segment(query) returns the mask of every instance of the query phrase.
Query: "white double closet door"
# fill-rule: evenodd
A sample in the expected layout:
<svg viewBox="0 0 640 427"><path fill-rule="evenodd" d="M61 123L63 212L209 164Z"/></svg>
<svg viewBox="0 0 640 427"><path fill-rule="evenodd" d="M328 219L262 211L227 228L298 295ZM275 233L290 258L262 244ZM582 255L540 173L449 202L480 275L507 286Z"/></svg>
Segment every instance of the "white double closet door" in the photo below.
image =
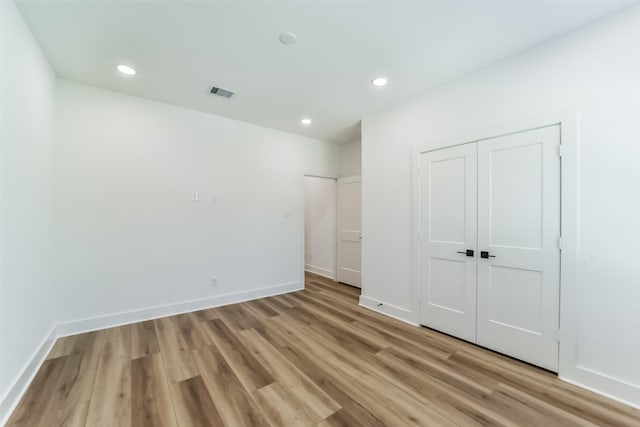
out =
<svg viewBox="0 0 640 427"><path fill-rule="evenodd" d="M559 294L560 276L560 126L551 126L425 153L421 155L420 209L421 227L421 320L422 324L556 372L558 365Z"/></svg>

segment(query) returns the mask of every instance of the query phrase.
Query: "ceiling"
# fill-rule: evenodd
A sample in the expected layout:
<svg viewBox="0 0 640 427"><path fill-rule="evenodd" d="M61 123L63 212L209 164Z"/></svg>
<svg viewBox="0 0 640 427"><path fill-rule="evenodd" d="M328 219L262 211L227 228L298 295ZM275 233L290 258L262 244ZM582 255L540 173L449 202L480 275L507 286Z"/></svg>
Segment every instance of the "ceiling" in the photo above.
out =
<svg viewBox="0 0 640 427"><path fill-rule="evenodd" d="M629 1L431 1L427 2L313 1L19 1L19 8L58 75L65 78L264 126L341 143L359 137L359 120L365 113L385 108L416 96L420 93L562 34L624 7ZM211 84L238 92L231 100L209 95L208 90ZM299 42L290 46L281 45L277 37L284 31L296 33ZM127 64L137 69L137 75L127 78L115 71L116 64ZM390 82L383 88L374 87L370 81L378 75L388 76ZM313 119L312 125L304 126L299 121L304 115Z"/></svg>

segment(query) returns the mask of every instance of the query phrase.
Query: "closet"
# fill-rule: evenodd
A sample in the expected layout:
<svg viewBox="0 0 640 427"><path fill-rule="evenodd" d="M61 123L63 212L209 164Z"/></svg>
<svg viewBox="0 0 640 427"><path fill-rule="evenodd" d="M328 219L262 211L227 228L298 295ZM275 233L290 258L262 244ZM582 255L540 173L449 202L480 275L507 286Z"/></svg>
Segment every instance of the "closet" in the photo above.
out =
<svg viewBox="0 0 640 427"><path fill-rule="evenodd" d="M553 371L558 369L559 295L560 277L560 126L556 125L512 134L422 153L420 160L420 304L420 320L424 325Z"/></svg>

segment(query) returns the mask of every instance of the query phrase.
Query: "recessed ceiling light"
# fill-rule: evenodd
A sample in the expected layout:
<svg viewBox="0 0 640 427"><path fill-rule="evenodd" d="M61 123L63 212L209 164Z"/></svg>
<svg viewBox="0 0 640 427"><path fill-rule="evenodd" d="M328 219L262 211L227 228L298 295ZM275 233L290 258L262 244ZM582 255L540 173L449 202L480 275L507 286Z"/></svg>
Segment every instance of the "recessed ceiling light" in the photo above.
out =
<svg viewBox="0 0 640 427"><path fill-rule="evenodd" d="M372 79L372 84L375 86L379 87L384 86L386 85L388 81L386 77L378 77L373 80Z"/></svg>
<svg viewBox="0 0 640 427"><path fill-rule="evenodd" d="M288 32L284 32L279 35L279 39L282 44L287 45L292 45L296 43L297 41L297 37L294 33Z"/></svg>
<svg viewBox="0 0 640 427"><path fill-rule="evenodd" d="M136 74L136 70L130 66L124 65L121 64L116 67L120 72L126 75L134 75Z"/></svg>
<svg viewBox="0 0 640 427"><path fill-rule="evenodd" d="M300 120L301 124L306 125L310 125L312 121L311 120L310 118L303 118Z"/></svg>

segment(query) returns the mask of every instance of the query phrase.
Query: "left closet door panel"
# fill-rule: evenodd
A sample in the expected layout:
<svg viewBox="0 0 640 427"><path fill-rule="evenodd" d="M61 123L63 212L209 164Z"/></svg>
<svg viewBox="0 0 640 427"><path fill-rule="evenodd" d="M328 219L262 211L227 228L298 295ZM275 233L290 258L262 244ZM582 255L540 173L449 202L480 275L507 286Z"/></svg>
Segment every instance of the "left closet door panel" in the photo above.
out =
<svg viewBox="0 0 640 427"><path fill-rule="evenodd" d="M476 296L477 184L477 149L474 143L425 153L421 155L420 208L421 236L421 323L427 326L472 342L476 340Z"/></svg>

